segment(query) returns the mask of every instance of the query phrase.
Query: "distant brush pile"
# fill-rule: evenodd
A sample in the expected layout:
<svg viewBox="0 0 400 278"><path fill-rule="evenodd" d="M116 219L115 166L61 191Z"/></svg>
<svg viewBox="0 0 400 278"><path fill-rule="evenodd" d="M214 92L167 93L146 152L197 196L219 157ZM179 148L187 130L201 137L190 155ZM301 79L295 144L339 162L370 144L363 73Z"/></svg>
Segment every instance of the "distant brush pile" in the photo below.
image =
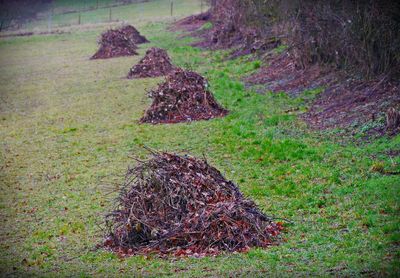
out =
<svg viewBox="0 0 400 278"><path fill-rule="evenodd" d="M118 208L107 217L109 233L104 246L124 255L152 253L167 254L182 256L217 254L223 251L246 251L251 247L267 247L277 241L277 237L282 229L281 224L277 224L259 210L253 201L245 198L235 184L225 179L217 169L209 165L206 161L187 156L179 156L174 154L153 152L152 157L145 161L140 161L136 167L128 170L124 187L118 199Z"/></svg>
<svg viewBox="0 0 400 278"><path fill-rule="evenodd" d="M130 37L136 44L140 44L147 43L150 42L142 35L140 33L136 28L130 25L126 25L119 29L121 33L123 33L128 37Z"/></svg>
<svg viewBox="0 0 400 278"><path fill-rule="evenodd" d="M173 123L189 121L206 120L213 118L225 116L228 112L217 103L212 94L208 89L207 81L200 75L191 71L185 71L181 69L176 69L167 77L165 82L159 85L157 89L150 91L149 96L154 99L151 107L147 110L141 120L141 122L148 123Z"/></svg>
<svg viewBox="0 0 400 278"><path fill-rule="evenodd" d="M172 64L170 59L167 53L164 49L154 47L147 50L147 51L143 59L140 60L139 63L132 67L128 75L128 79L138 78L157 77L166 75L173 71L176 67Z"/></svg>
<svg viewBox="0 0 400 278"><path fill-rule="evenodd" d="M102 34L99 43L100 47L98 51L93 55L91 59L103 59L115 57L137 55L136 48L137 50L137 44L145 43L149 41L137 31L133 26L128 25L117 29L112 29L107 31Z"/></svg>

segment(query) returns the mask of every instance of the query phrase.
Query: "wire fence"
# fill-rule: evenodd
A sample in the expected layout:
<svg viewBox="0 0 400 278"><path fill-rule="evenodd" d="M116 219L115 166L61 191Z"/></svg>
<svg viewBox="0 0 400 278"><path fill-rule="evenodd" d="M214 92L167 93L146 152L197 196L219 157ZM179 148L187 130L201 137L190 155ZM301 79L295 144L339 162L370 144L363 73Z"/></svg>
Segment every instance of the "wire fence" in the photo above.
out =
<svg viewBox="0 0 400 278"><path fill-rule="evenodd" d="M69 8L65 8L59 7L61 8L52 7L51 12L52 16L60 15L77 13L81 13L90 11L94 11L100 9L109 9L122 6L139 3L149 2L151 0L133 0L115 1L111 1L110 0L108 4L101 4L99 0L95 1L83 1L82 7L73 9ZM59 10L61 11L56 11Z"/></svg>
<svg viewBox="0 0 400 278"><path fill-rule="evenodd" d="M78 25L88 23L103 23L123 20L123 18L119 17L119 7L132 4L137 4L137 14L140 15L144 13L146 3L151 1L147 0L135 1L131 0L131 1L116 2L108 5L98 5L97 3L95 7L85 7L80 10L75 11L71 11L56 13L52 13L48 15L48 31L51 31L51 28L59 26L60 24L54 25L54 18L61 17L63 16L65 20L61 25ZM177 15L176 11L179 7L182 1L166 0L163 4L168 7L168 12L170 17L174 19ZM198 0L199 4L199 8L201 12L204 12L207 7L205 0ZM91 12L96 12L96 20L90 20L89 13L93 13Z"/></svg>
<svg viewBox="0 0 400 278"><path fill-rule="evenodd" d="M166 0L162 1L142 0L138 0L112 1L104 2L105 0L88 0L79 3L79 6L67 7L64 6L52 7L43 12L34 20L22 23L15 27L7 30L12 31L22 30L26 32L30 32L36 30L36 32L52 32L59 28L64 27L78 26L85 24L92 24L112 22L123 21L133 18L139 19L151 15L147 15L151 9L157 8L164 11L163 18L170 17L174 20L182 15L182 8L187 5L185 1L181 0ZM194 9L190 9L197 12L204 12L207 8L206 0L197 0L198 6ZM123 7L130 5L129 9Z"/></svg>

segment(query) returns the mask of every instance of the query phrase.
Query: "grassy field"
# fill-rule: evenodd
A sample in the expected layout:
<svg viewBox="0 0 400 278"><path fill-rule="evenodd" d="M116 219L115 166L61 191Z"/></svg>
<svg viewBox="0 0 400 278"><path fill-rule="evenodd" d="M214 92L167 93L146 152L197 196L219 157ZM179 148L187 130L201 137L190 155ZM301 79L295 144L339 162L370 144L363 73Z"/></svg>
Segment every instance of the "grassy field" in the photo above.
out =
<svg viewBox="0 0 400 278"><path fill-rule="evenodd" d="M209 121L169 125L140 125L136 122L150 103L145 91L154 87L161 79L128 80L124 77L141 56L92 61L88 58L97 50L96 39L105 26L77 29L69 34L0 39L0 139L1 145L0 194L0 266L1 276L133 276L273 276L360 276L399 275L399 220L400 176L387 174L399 169L400 157L391 154L400 148L400 136L366 141L344 137L335 131L321 133L309 130L298 118L318 91L308 91L296 99L283 94L260 94L246 89L239 79L259 67L259 61L244 57L227 62L222 51L204 51L187 46L191 38L177 39L178 34L166 32L169 19L163 6L169 0L148 4L139 20L136 16L137 5L122 7L121 18L138 26L151 42L138 50L142 56L147 47L154 45L167 49L175 64L198 71L206 76L218 101L232 112L226 117ZM161 259L151 256L137 256L122 260L108 251L94 249L104 235L100 228L104 216L112 207L118 185L122 183L126 167L133 163L131 155L146 157L142 144L156 149L201 155L205 153L209 161L233 181L269 215L290 219L280 245L265 249L254 249L245 254L225 254L217 257L178 259ZM186 0L179 11L181 15L199 12L198 1Z"/></svg>

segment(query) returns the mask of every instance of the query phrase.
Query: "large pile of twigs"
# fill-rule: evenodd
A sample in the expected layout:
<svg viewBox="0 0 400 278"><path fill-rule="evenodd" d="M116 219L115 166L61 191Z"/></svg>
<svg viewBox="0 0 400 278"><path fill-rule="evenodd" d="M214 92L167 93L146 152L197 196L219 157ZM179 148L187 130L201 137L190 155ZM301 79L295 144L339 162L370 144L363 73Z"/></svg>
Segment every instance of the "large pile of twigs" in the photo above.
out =
<svg viewBox="0 0 400 278"><path fill-rule="evenodd" d="M266 247L276 242L278 235L282 229L281 223L275 224L271 218L262 213L251 200L245 198L234 183L225 179L217 169L209 165L207 161L188 156L183 156L167 153L152 152L152 157L144 162L139 160L137 166L128 170L125 183L118 199L118 208L107 216L107 221L109 233L104 245L121 255L142 254L154 252L162 255L169 254L180 256L197 256L217 254L223 251L246 251L251 247Z"/></svg>
<svg viewBox="0 0 400 278"><path fill-rule="evenodd" d="M150 91L149 96L154 99L151 107L147 110L141 120L141 122L152 123L173 123L200 120L207 120L212 118L225 116L228 112L217 103L212 94L207 88L208 84L205 78L194 72L177 69L167 76L165 83L159 84L157 89Z"/></svg>
<svg viewBox="0 0 400 278"><path fill-rule="evenodd" d="M102 34L99 43L100 47L98 51L93 55L91 59L102 59L114 57L125 56L137 55L136 48L137 50L137 44L145 43L149 41L137 31L133 26L128 25L117 29L112 29L107 31Z"/></svg>
<svg viewBox="0 0 400 278"><path fill-rule="evenodd" d="M155 47L148 49L143 59L140 60L138 64L131 68L129 72L127 77L131 79L134 78L138 78L157 77L166 75L172 71L177 68L172 64L167 52L163 49Z"/></svg>

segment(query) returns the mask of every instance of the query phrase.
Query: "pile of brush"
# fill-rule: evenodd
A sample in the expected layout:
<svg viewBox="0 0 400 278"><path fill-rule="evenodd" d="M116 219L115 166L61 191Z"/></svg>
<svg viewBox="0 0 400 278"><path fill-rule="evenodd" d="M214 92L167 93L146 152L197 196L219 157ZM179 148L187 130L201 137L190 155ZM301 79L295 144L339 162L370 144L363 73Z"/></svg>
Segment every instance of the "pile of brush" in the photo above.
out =
<svg viewBox="0 0 400 278"><path fill-rule="evenodd" d="M200 120L207 120L212 118L225 116L228 112L218 104L210 91L208 91L208 84L205 78L195 72L179 69L175 69L172 73L168 75L165 82L159 85L157 89L150 91L149 96L154 99L151 107L147 110L141 120L142 123L173 123Z"/></svg>
<svg viewBox="0 0 400 278"><path fill-rule="evenodd" d="M234 183L225 179L217 169L209 165L207 161L188 156L183 156L167 153L152 152L152 157L145 161L139 161L136 167L128 170L125 183L121 192L116 210L107 216L109 234L104 245L121 255L144 254L154 252L161 255L170 254L178 256L199 256L219 253L223 251L245 251L252 247L266 247L276 242L278 235L282 229L281 224L275 223L258 209L253 201L246 199Z"/></svg>
<svg viewBox="0 0 400 278"><path fill-rule="evenodd" d="M131 38L136 44L140 44L147 43L150 42L142 35L140 33L136 28L130 25L126 25L119 29L120 33L121 32L126 36Z"/></svg>
<svg viewBox="0 0 400 278"><path fill-rule="evenodd" d="M164 49L154 47L147 50L144 58L140 60L138 64L131 68L128 74L127 78L131 79L135 78L139 78L156 77L163 76L168 74L176 68L172 63L167 53Z"/></svg>
<svg viewBox="0 0 400 278"><path fill-rule="evenodd" d="M103 59L115 57L137 55L136 48L137 50L137 44L145 43L149 41L137 31L133 26L128 25L117 29L112 29L107 31L102 34L99 43L100 47L98 51L93 55L91 59Z"/></svg>

